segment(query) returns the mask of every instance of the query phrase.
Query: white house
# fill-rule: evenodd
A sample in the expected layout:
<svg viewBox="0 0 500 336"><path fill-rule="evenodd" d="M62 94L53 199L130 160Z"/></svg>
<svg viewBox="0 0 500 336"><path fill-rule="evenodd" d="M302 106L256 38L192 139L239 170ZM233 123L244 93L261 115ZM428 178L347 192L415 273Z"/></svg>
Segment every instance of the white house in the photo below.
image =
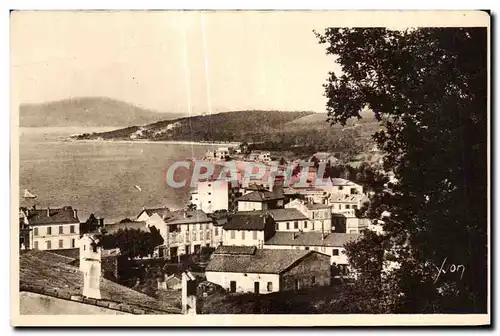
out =
<svg viewBox="0 0 500 336"><path fill-rule="evenodd" d="M276 231L305 231L310 230L311 226L309 223L308 217L298 210L294 208L284 208L282 209L275 209L266 211L273 217L276 224Z"/></svg>
<svg viewBox="0 0 500 336"><path fill-rule="evenodd" d="M216 180L207 180L197 182L197 189L191 193L191 203L196 205L196 208L206 213L212 213L218 210L226 210L233 211L236 207L236 197L238 196L239 188L233 188L230 181Z"/></svg>
<svg viewBox="0 0 500 336"><path fill-rule="evenodd" d="M321 286L329 286L331 274L329 257L323 254L311 251L258 249L254 247L228 246L220 246L214 253L206 269L206 280L221 286L230 292L251 292L259 294L266 294L274 292Z"/></svg>
<svg viewBox="0 0 500 336"><path fill-rule="evenodd" d="M236 246L253 246L262 247L265 240L269 239L274 234L275 228L275 223L272 217L267 213L259 211L250 211L246 212L238 212L233 215L228 217L227 222L223 227L223 245Z"/></svg>
<svg viewBox="0 0 500 336"><path fill-rule="evenodd" d="M330 193L339 193L347 195L362 195L363 193L363 187L360 185L348 180L341 178L332 178L331 181L331 188Z"/></svg>
<svg viewBox="0 0 500 336"><path fill-rule="evenodd" d="M48 250L75 249L80 235L80 223L77 211L70 206L65 206L61 208L31 209L22 208L20 214L25 225L29 227L30 231L29 244L31 249Z"/></svg>
<svg viewBox="0 0 500 336"><path fill-rule="evenodd" d="M271 209L283 208L284 204L284 194L281 192L262 190L258 191L253 191L236 198L238 211L268 210Z"/></svg>
<svg viewBox="0 0 500 336"><path fill-rule="evenodd" d="M318 152L311 156L310 160L314 160L312 159L315 158L317 159L319 163L325 163L325 164L329 162L332 165L334 165L338 163L338 159L331 153L325 152Z"/></svg>
<svg viewBox="0 0 500 336"><path fill-rule="evenodd" d="M158 252L159 257L168 258L174 258L181 255L188 254L199 253L203 247L217 247L222 238L214 237L215 233L222 235L221 230L214 231L213 220L200 210L194 210L190 211L184 210L171 211L160 207L160 211L154 212L154 209L145 209L139 214L138 218L145 218L148 213L151 214L144 223L148 227L156 226L163 239L163 245L158 247Z"/></svg>
<svg viewBox="0 0 500 336"><path fill-rule="evenodd" d="M249 158L250 161L269 162L271 161L271 155L269 151L268 151L255 150L250 153L248 158Z"/></svg>
<svg viewBox="0 0 500 336"><path fill-rule="evenodd" d="M354 210L360 209L364 203L369 201L366 195L360 194L352 194L354 195L339 193L335 193L328 196L328 202L332 207L332 213L339 213L349 215L351 214L354 215L356 211Z"/></svg>
<svg viewBox="0 0 500 336"><path fill-rule="evenodd" d="M302 231L321 231L330 232L334 230L334 228L332 224L331 215L332 210L330 205L317 203L313 203L296 199L286 204L284 208L291 209L296 209L305 215L308 219L307 225Z"/></svg>
<svg viewBox="0 0 500 336"><path fill-rule="evenodd" d="M326 203L328 196L328 192L320 188L315 187L311 186L301 187L294 186L290 187L284 189L285 197L288 199L293 199L297 195L301 195L307 202L312 203Z"/></svg>
<svg viewBox="0 0 500 336"><path fill-rule="evenodd" d="M277 232L269 239L265 241L264 248L267 249L281 249L288 250L292 249L297 250L312 250L329 255L331 263L335 263L338 265L348 265L348 260L345 251L344 245L348 242L354 241L359 238L359 234L337 233L306 232L301 233L293 232Z"/></svg>

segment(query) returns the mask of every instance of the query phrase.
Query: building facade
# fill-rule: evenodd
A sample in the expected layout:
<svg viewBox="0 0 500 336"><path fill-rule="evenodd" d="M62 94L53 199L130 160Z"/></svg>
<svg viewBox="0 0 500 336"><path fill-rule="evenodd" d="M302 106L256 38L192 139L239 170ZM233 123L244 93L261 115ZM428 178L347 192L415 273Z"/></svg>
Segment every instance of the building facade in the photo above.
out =
<svg viewBox="0 0 500 336"><path fill-rule="evenodd" d="M21 209L22 218L20 219L23 223L24 227L29 229L29 249L48 250L74 249L78 248L77 244L80 234L80 222L78 218L77 210L70 206L66 206L61 208L31 209Z"/></svg>
<svg viewBox="0 0 500 336"><path fill-rule="evenodd" d="M223 227L223 245L232 246L251 246L262 247L265 241L271 237L274 234L276 226L275 222L271 216L265 212L253 211L248 212L238 212L228 218L227 222Z"/></svg>
<svg viewBox="0 0 500 336"><path fill-rule="evenodd" d="M236 199L239 195L239 187L233 187L231 182L219 180L209 180L205 181L199 181L197 184L197 188L191 194L191 203L195 205L197 210L201 210L206 213L212 213L218 210L226 210L231 211L235 210L237 206Z"/></svg>
<svg viewBox="0 0 500 336"><path fill-rule="evenodd" d="M218 284L230 292L250 292L258 294L266 294L280 291L295 290L319 286L329 286L331 274L329 256L313 251L256 249L255 247L221 246L214 253L206 269L206 276L208 281Z"/></svg>
<svg viewBox="0 0 500 336"><path fill-rule="evenodd" d="M357 234L335 233L322 234L321 232L306 232L302 233L290 232L276 232L274 236L265 242L264 247L266 249L294 250L315 251L329 255L331 264L344 265L348 265L348 260L345 254L345 244L349 242L357 240L360 236Z"/></svg>
<svg viewBox="0 0 500 336"><path fill-rule="evenodd" d="M296 209L302 213L306 216L308 220L307 225L302 231L319 231L330 232L334 230L334 228L332 225L332 216L331 212L332 207L330 205L317 203L312 203L305 201L295 199L285 205L285 209Z"/></svg>

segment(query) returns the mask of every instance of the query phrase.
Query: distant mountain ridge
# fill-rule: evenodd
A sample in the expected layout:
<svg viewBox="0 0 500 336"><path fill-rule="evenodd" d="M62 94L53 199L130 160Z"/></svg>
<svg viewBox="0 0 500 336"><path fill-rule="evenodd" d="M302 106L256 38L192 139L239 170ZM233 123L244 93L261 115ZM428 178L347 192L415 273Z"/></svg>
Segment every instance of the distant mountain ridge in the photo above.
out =
<svg viewBox="0 0 500 336"><path fill-rule="evenodd" d="M133 105L129 103L105 97L80 97L44 103L28 104L21 104L19 108L19 117L20 127L99 127L114 126L119 127L137 125L143 125L163 120L174 119L184 115L177 113L161 113Z"/></svg>

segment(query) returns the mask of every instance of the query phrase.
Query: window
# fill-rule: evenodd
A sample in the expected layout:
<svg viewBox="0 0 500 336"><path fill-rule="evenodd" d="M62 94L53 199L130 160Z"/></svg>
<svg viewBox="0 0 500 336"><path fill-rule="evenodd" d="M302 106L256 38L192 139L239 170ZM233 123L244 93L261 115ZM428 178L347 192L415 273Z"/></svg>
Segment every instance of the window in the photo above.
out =
<svg viewBox="0 0 500 336"><path fill-rule="evenodd" d="M236 281L230 281L230 292L236 292Z"/></svg>
<svg viewBox="0 0 500 336"><path fill-rule="evenodd" d="M208 187L211 187L211 184L208 184Z"/></svg>
<svg viewBox="0 0 500 336"><path fill-rule="evenodd" d="M253 240L257 240L257 231L253 231Z"/></svg>
<svg viewBox="0 0 500 336"><path fill-rule="evenodd" d="M58 245L58 246L61 250L63 247L63 240L59 240Z"/></svg>
<svg viewBox="0 0 500 336"><path fill-rule="evenodd" d="M51 235L52 233L51 227L49 227L51 226L47 227L47 235Z"/></svg>
<svg viewBox="0 0 500 336"><path fill-rule="evenodd" d="M294 229L298 229L298 221L295 221L294 224Z"/></svg>
<svg viewBox="0 0 500 336"><path fill-rule="evenodd" d="M339 254L339 249L333 249L332 252L332 256L338 256Z"/></svg>
<svg viewBox="0 0 500 336"><path fill-rule="evenodd" d="M38 236L38 228L34 228L34 235L37 236Z"/></svg>
<svg viewBox="0 0 500 336"><path fill-rule="evenodd" d="M59 234L63 234L64 230L63 232L63 226L59 226Z"/></svg>
<svg viewBox="0 0 500 336"><path fill-rule="evenodd" d="M218 236L218 228L215 228L214 233L215 236Z"/></svg>
<svg viewBox="0 0 500 336"><path fill-rule="evenodd" d="M241 231L241 239L244 240L245 240L245 231Z"/></svg>
<svg viewBox="0 0 500 336"><path fill-rule="evenodd" d="M211 204L211 201L208 201L209 204Z"/></svg>
<svg viewBox="0 0 500 336"><path fill-rule="evenodd" d="M357 205L353 205L352 208L354 209L358 209L358 206Z"/></svg>
<svg viewBox="0 0 500 336"><path fill-rule="evenodd" d="M206 235L205 239L208 239L206 240L210 239L210 232L208 231L206 231L205 237Z"/></svg>
<svg viewBox="0 0 500 336"><path fill-rule="evenodd" d="M273 290L273 283L271 282L267 282L267 290L268 292L272 292Z"/></svg>
<svg viewBox="0 0 500 336"><path fill-rule="evenodd" d="M34 249L38 249L38 241L35 241L34 244Z"/></svg>
<svg viewBox="0 0 500 336"><path fill-rule="evenodd" d="M286 229L289 230L290 229L290 225L289 224L291 223L287 222L286 223Z"/></svg>
<svg viewBox="0 0 500 336"><path fill-rule="evenodd" d="M72 239L71 242L71 247L74 248L75 248L75 239Z"/></svg>
<svg viewBox="0 0 500 336"><path fill-rule="evenodd" d="M75 227L76 226L72 225L70 227L70 233L75 233Z"/></svg>
<svg viewBox="0 0 500 336"><path fill-rule="evenodd" d="M46 249L51 249L51 241L46 241Z"/></svg>
<svg viewBox="0 0 500 336"><path fill-rule="evenodd" d="M304 221L304 228L307 228L308 222L306 221Z"/></svg>
<svg viewBox="0 0 500 336"><path fill-rule="evenodd" d="M231 239L235 239L235 232L236 231L232 230L231 229L230 234Z"/></svg>
<svg viewBox="0 0 500 336"><path fill-rule="evenodd" d="M346 209L350 209L350 205L346 204L345 207Z"/></svg>
<svg viewBox="0 0 500 336"><path fill-rule="evenodd" d="M315 285L316 281L315 276L312 276L311 281L312 285Z"/></svg>
<svg viewBox="0 0 500 336"><path fill-rule="evenodd" d="M309 247L307 246L306 245L305 250L309 250Z"/></svg>
<svg viewBox="0 0 500 336"><path fill-rule="evenodd" d="M342 186L338 186L338 190L343 190L343 187Z"/></svg>
<svg viewBox="0 0 500 336"><path fill-rule="evenodd" d="M211 192L208 192L209 197L211 194Z"/></svg>

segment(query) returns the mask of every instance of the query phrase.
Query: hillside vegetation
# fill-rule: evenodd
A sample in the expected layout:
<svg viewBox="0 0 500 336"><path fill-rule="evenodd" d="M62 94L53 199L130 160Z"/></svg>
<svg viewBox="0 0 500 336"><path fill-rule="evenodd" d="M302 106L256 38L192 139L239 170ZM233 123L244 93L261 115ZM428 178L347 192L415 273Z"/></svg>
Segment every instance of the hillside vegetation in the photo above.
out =
<svg viewBox="0 0 500 336"><path fill-rule="evenodd" d="M99 127L114 126L118 127L147 124L161 120L178 118L181 114L160 113L146 109L121 101L103 97L84 97L37 104L21 104L19 108L19 121L21 127Z"/></svg>
<svg viewBox="0 0 500 336"><path fill-rule="evenodd" d="M108 132L78 135L74 139L129 140L178 141L220 142L247 142L257 144L253 149L278 150L292 149L298 153L308 153L316 151L348 151L353 155L369 148L372 144L371 136L378 127L376 122L372 119L350 122L345 127L339 126L331 126L326 120L326 115L309 112L254 111L238 111L207 115L201 115L170 120L165 120L142 126L133 126Z"/></svg>

